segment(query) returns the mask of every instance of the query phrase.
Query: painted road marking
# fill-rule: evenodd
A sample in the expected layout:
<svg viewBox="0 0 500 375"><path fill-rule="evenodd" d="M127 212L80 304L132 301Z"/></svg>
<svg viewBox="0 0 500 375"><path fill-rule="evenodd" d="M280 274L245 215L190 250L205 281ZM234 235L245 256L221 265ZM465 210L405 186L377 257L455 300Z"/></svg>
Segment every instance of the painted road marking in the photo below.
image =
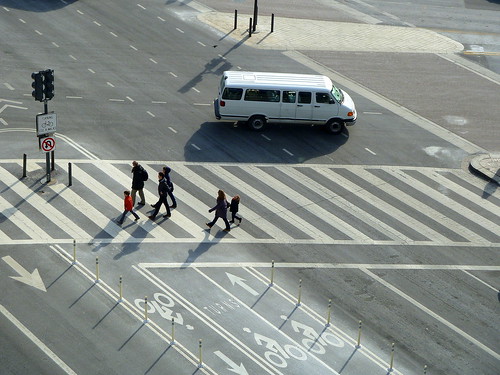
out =
<svg viewBox="0 0 500 375"><path fill-rule="evenodd" d="M25 326L12 314L2 305L0 303L0 312L13 324L28 338L68 375L78 375L72 369L53 352Z"/></svg>
<svg viewBox="0 0 500 375"><path fill-rule="evenodd" d="M46 292L45 286L40 276L37 268L36 267L32 273L28 271L15 260L10 256L4 256L2 259L12 268L20 275L18 276L11 276L9 277L20 282L26 284L42 291Z"/></svg>

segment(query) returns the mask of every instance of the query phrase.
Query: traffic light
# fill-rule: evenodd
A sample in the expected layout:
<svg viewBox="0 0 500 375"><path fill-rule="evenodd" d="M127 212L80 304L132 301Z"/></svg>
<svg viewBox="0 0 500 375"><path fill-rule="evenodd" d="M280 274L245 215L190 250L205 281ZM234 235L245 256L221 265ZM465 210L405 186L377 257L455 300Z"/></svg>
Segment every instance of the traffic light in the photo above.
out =
<svg viewBox="0 0 500 375"><path fill-rule="evenodd" d="M48 69L42 72L45 79L44 80L43 85L44 83L44 89L45 99L47 100L51 100L54 96L54 70Z"/></svg>
<svg viewBox="0 0 500 375"><path fill-rule="evenodd" d="M31 76L34 81L32 84L32 88L35 90L32 93L32 95L35 99L37 101L43 101L44 90L43 83L43 77L41 72L33 72Z"/></svg>

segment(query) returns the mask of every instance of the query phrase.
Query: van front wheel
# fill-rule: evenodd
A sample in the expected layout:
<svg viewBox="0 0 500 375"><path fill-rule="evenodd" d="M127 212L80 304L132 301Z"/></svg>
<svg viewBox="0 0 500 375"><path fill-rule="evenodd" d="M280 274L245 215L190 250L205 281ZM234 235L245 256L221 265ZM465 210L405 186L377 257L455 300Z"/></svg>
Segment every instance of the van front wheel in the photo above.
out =
<svg viewBox="0 0 500 375"><path fill-rule="evenodd" d="M331 119L326 123L325 127L327 131L328 132L332 134L339 134L343 131L344 127L344 122L339 119Z"/></svg>
<svg viewBox="0 0 500 375"><path fill-rule="evenodd" d="M266 126L267 122L264 116L253 116L248 120L248 124L251 129L255 131L262 131Z"/></svg>

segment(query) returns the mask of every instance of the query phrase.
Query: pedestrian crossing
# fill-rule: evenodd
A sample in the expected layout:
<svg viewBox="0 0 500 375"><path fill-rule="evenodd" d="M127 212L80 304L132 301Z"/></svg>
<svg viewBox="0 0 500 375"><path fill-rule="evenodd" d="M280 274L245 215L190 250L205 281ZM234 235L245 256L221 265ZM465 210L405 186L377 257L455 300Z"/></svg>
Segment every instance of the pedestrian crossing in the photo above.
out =
<svg viewBox="0 0 500 375"><path fill-rule="evenodd" d="M123 191L130 189L132 175L130 161L78 160L61 160L57 161L52 183L44 184L45 160L30 160L27 178L22 178L22 164L16 160L0 160L0 244L73 242L115 243L194 242L325 244L422 245L443 246L497 246L500 242L500 193L496 191L485 194L486 183L462 170L387 166L337 166L312 164L290 165L170 162L178 207L172 211L172 217L164 220L160 214L155 221L149 220L150 204L157 201L157 172L167 163L159 161L142 162L150 177L144 189L147 205L136 209L141 219L136 223L130 214L121 226L116 222L123 210ZM240 211L244 221L228 233L223 232L222 220L208 232L205 223L214 218L207 210L213 207L218 189L224 190L229 198L237 193L241 196ZM69 162L72 168L72 186L68 186Z"/></svg>

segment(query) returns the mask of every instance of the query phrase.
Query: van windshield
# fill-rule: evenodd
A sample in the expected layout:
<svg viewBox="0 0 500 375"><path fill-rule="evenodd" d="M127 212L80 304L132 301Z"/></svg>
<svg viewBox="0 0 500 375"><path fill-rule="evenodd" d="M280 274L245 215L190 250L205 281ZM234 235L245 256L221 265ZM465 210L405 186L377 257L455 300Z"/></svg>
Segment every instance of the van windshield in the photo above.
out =
<svg viewBox="0 0 500 375"><path fill-rule="evenodd" d="M334 86L333 86L331 91L331 95L338 101L336 102L342 103L344 99L344 97L342 91L338 88Z"/></svg>

